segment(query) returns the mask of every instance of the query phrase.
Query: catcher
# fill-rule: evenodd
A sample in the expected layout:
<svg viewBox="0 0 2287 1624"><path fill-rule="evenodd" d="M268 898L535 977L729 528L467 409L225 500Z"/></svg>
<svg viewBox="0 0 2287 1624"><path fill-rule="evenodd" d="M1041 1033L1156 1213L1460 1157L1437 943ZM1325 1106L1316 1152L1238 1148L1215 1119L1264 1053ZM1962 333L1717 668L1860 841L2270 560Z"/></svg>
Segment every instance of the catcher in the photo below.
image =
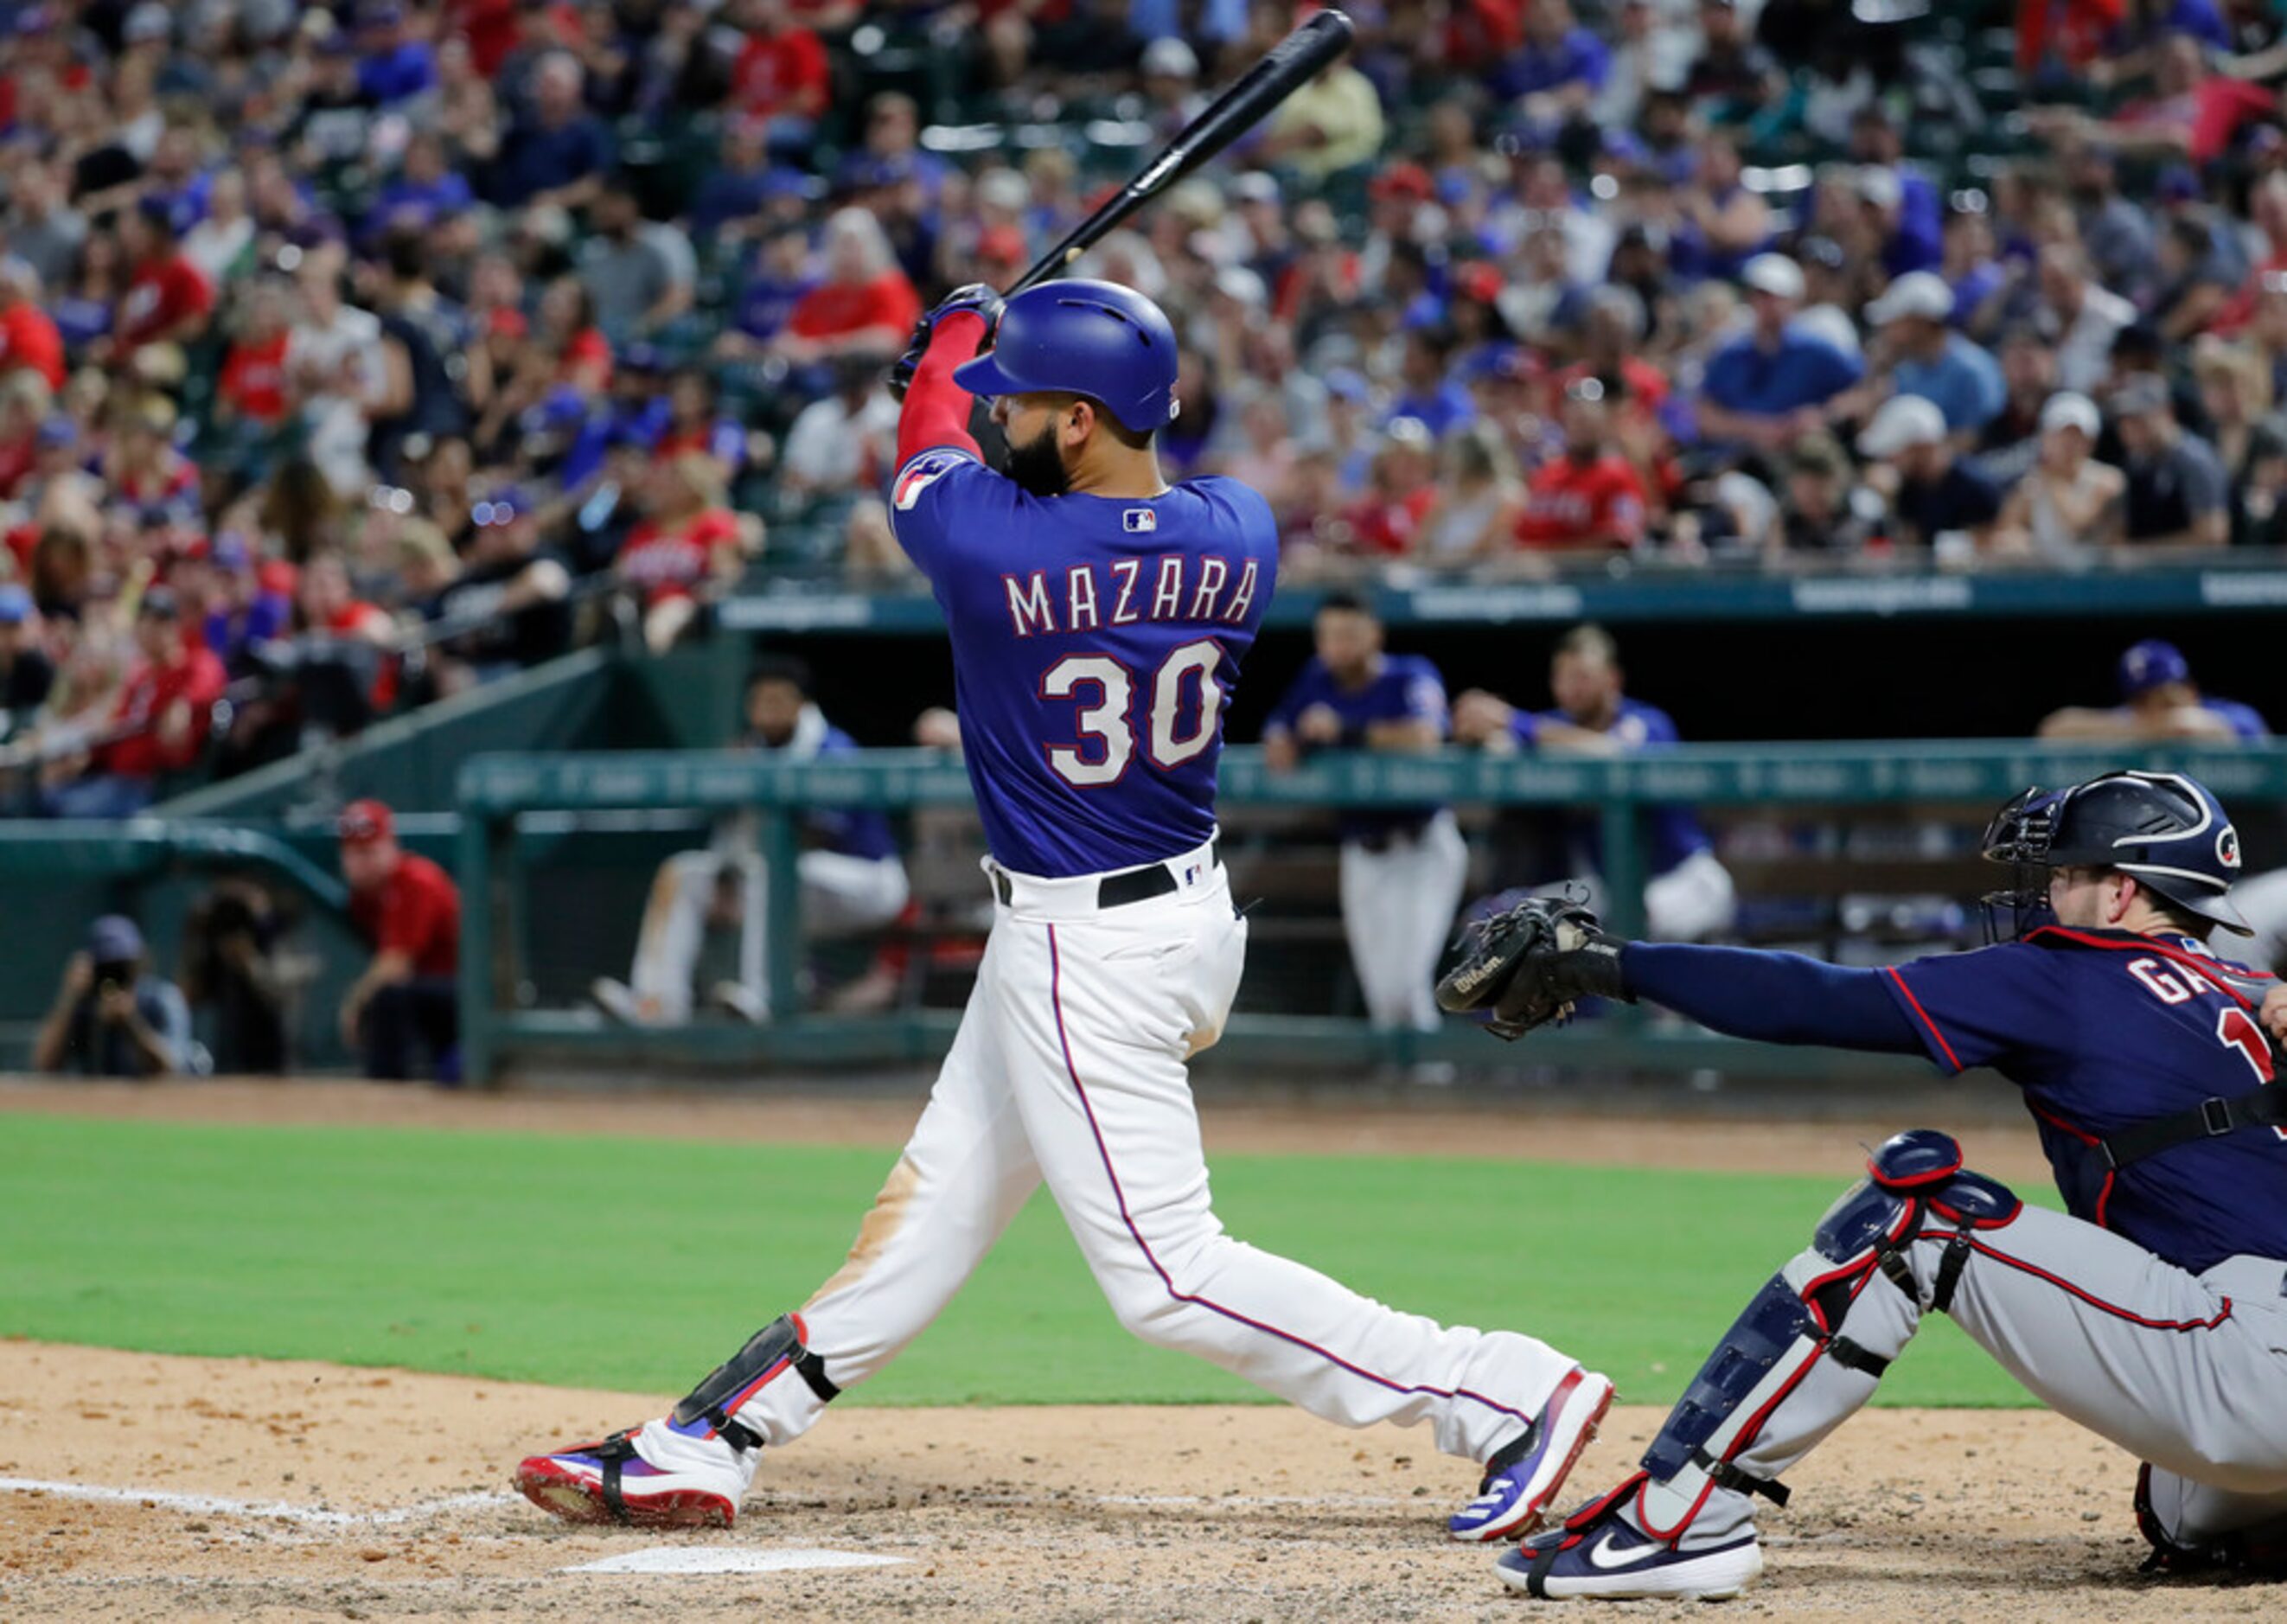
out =
<svg viewBox="0 0 2287 1624"><path fill-rule="evenodd" d="M2114 772L2059 791L2028 790L2002 807L1986 833L1983 855L2014 868L2012 886L1985 899L1995 947L1879 969L1846 969L1779 952L1618 941L1579 907L1535 899L1485 923L1438 991L1448 1010L1491 1010L1491 1030L1510 1039L1561 1018L1580 997L1650 1000L1739 1038L1925 1055L1947 1073L1988 1066L2022 1089L2070 1216L2028 1207L1997 1180L1964 1168L1957 1141L1930 1129L1895 1135L1720 1340L1630 1477L1499 1560L1504 1582L1535 1596L1727 1598L1761 1573L1755 1502L1786 1503L1784 1472L1868 1400L1927 1311L1945 1312L2042 1401L2141 1459L2133 1509L2155 1570L2239 1569L2287 1577L2287 1089L2271 1089L2275 1057L2257 1020L2272 978L2218 958L2206 944L2212 931L2244 929L2227 894L2241 864L2236 832L2213 795L2181 773Z"/></svg>

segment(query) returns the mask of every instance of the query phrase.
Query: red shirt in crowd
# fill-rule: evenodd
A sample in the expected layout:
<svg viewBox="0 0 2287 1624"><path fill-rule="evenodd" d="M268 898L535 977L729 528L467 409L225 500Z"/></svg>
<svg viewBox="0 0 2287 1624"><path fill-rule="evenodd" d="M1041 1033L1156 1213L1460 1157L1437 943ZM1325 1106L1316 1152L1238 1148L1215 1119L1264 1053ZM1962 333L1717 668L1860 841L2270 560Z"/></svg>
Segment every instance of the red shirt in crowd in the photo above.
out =
<svg viewBox="0 0 2287 1624"><path fill-rule="evenodd" d="M1426 485L1404 497L1393 498L1373 494L1357 504L1345 516L1350 524L1357 546L1366 551L1393 556L1406 554L1414 543L1421 521L1436 498L1436 486Z"/></svg>
<svg viewBox="0 0 2287 1624"><path fill-rule="evenodd" d="M894 329L899 336L909 332L922 313L919 297L902 271L892 269L858 287L826 282L798 300L787 319L787 330L800 337L813 339L835 337L873 329Z"/></svg>
<svg viewBox="0 0 2287 1624"><path fill-rule="evenodd" d="M215 302L215 291L204 274L183 255L172 251L163 257L147 260L137 267L121 299L115 328L119 345L131 350L160 338L182 320L210 313Z"/></svg>
<svg viewBox="0 0 2287 1624"><path fill-rule="evenodd" d="M210 731L211 708L227 686L226 672L216 656L202 646L186 646L182 661L166 667L142 661L132 669L114 708L111 722L115 728L134 728L130 735L102 746L93 752L91 772L146 779L187 767L197 758ZM170 709L179 701L190 705L189 726L179 741L162 741L158 728Z"/></svg>
<svg viewBox="0 0 2287 1624"><path fill-rule="evenodd" d="M224 363L217 388L220 400L240 416L263 425L275 424L288 414L286 355L290 335L283 330L271 339L257 343L240 342L232 346Z"/></svg>
<svg viewBox="0 0 2287 1624"><path fill-rule="evenodd" d="M598 328L587 328L574 335L565 353L558 374L558 382L589 386L599 390L609 386L612 379L613 359L609 341ZM593 376L582 376L592 368Z"/></svg>
<svg viewBox="0 0 2287 1624"><path fill-rule="evenodd" d="M670 529L646 519L628 537L615 564L621 578L642 592L646 607L674 598L693 596L715 574L715 561L720 549L737 547L739 533L735 517L727 510L709 507Z"/></svg>
<svg viewBox="0 0 2287 1624"><path fill-rule="evenodd" d="M351 893L350 909L352 924L380 952L396 951L407 955L415 977L444 977L456 973L461 900L454 882L435 862L413 852L404 852L388 878L376 887Z"/></svg>
<svg viewBox="0 0 2287 1624"><path fill-rule="evenodd" d="M1647 500L1643 483L1633 465L1618 455L1607 454L1585 465L1568 456L1556 458L1539 470L1529 481L1527 505L1515 527L1515 540L1526 548L1557 548L1602 543L1625 549L1643 533Z"/></svg>
<svg viewBox="0 0 2287 1624"><path fill-rule="evenodd" d="M768 38L758 34L748 37L732 68L733 95L742 111L758 118L788 114L813 118L826 108L830 75L827 56L815 32L795 26Z"/></svg>
<svg viewBox="0 0 2287 1624"><path fill-rule="evenodd" d="M37 305L24 299L0 315L0 371L28 368L36 372L53 388L60 388L65 379L64 345L54 320Z"/></svg>
<svg viewBox="0 0 2287 1624"><path fill-rule="evenodd" d="M2212 73L2183 96L2164 99L2149 99L2124 107L2109 122L2129 129L2182 127L2188 136L2189 162L2196 167L2209 165L2223 154L2243 124L2268 116L2275 104L2274 94L2264 87Z"/></svg>
<svg viewBox="0 0 2287 1624"><path fill-rule="evenodd" d="M36 430L32 430L12 439L0 439L0 500L14 500L20 493L23 483L35 469L38 452ZM38 527L33 526L33 534L36 535Z"/></svg>

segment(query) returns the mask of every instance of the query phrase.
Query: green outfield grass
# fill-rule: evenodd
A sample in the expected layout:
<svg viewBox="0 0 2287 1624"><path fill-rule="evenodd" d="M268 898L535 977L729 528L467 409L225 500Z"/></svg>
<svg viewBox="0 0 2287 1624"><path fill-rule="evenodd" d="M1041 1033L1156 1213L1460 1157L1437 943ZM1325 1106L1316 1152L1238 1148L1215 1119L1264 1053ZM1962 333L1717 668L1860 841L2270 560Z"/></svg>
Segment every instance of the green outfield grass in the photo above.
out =
<svg viewBox="0 0 2287 1624"><path fill-rule="evenodd" d="M357 1129L210 1127L9 1115L0 1121L0 1334L155 1351L318 1359L572 1385L678 1391L836 1266L892 1157L885 1151ZM1449 1320L1528 1330L1611 1374L1627 1399L1666 1402L1757 1285L1797 1248L1852 1169L1792 1178L1422 1158L1232 1155L1215 1166L1217 1207L1233 1235L1325 1269L1364 1293ZM1141 1346L1120 1332L1043 1192L948 1311L898 1366L850 1400L895 1404L1246 1400L1254 1390L1198 1361ZM1940 1317L1882 1385L1881 1403L2010 1406L2030 1400Z"/></svg>

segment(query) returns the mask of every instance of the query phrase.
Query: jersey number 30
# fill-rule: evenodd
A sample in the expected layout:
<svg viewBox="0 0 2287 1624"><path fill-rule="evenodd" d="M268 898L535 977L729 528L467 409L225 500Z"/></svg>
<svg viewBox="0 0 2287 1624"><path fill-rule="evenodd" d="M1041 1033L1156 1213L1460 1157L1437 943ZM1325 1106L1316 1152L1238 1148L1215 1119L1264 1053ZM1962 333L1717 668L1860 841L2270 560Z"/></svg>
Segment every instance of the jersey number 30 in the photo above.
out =
<svg viewBox="0 0 2287 1624"><path fill-rule="evenodd" d="M1044 700L1079 700L1076 743L1047 746L1049 768L1076 788L1108 787L1122 779L1136 756L1138 729L1132 717L1140 687L1135 673L1120 661L1106 654L1073 654L1062 659L1042 676L1040 692ZM1215 736L1223 692L1214 675L1223 654L1218 642L1203 638L1175 648L1150 679L1143 729L1144 747L1153 764L1166 771L1177 768L1205 752Z"/></svg>

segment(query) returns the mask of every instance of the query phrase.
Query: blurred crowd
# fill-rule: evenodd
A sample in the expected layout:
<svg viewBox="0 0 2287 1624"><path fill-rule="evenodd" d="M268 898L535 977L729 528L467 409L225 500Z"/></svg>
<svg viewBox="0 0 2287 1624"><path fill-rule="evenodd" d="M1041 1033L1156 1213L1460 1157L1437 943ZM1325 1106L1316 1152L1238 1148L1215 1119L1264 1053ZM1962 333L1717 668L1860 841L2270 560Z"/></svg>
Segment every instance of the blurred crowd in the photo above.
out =
<svg viewBox="0 0 2287 1624"><path fill-rule="evenodd" d="M1008 281L1302 14L1283 0L922 0L861 7L847 0L0 1L0 669L7 805L70 815L132 812L183 779L243 770L607 635L663 651L748 571L893 585L902 572L879 497L895 440L883 368L927 303L962 281ZM1160 299L1185 339L1179 414L1161 439L1170 471L1235 473L1271 497L1294 578L1413 567L1535 573L1587 561L2032 563L2287 541L2287 128L2276 20L2245 0L2072 0L2061 6L1862 7L1800 0L1440 0L1355 7L1359 44L1223 160L1175 188L1081 264Z"/></svg>

